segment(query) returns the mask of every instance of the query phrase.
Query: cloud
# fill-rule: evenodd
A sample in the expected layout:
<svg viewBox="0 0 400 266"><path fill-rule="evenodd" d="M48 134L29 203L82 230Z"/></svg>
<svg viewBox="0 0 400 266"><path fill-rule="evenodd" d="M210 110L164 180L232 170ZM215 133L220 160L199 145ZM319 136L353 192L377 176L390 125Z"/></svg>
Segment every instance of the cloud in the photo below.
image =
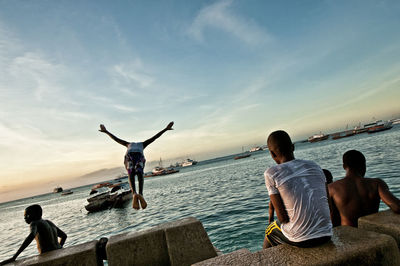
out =
<svg viewBox="0 0 400 266"><path fill-rule="evenodd" d="M27 52L21 56L19 56L13 59L9 68L9 73L14 79L16 81L26 89L33 88L33 94L36 100L41 101L47 94L54 93L61 88L57 85L57 78L61 75L63 71L62 66L54 64L37 54L31 52Z"/></svg>
<svg viewBox="0 0 400 266"><path fill-rule="evenodd" d="M257 45L264 44L272 40L271 36L255 23L231 12L230 8L232 3L232 0L222 0L205 7L201 9L188 30L188 34L199 41L204 41L204 33L208 27L221 30L236 37L240 40L250 45Z"/></svg>
<svg viewBox="0 0 400 266"><path fill-rule="evenodd" d="M124 112L129 112L129 113L133 112L137 112L138 111L137 109L132 107L119 104L117 104L113 105L114 108Z"/></svg>
<svg viewBox="0 0 400 266"><path fill-rule="evenodd" d="M16 38L11 32L7 30L3 23L0 20L0 68L5 70L8 66L10 60L14 54L18 53L18 52L21 48L21 46ZM0 72L0 80L4 74Z"/></svg>
<svg viewBox="0 0 400 266"><path fill-rule="evenodd" d="M113 68L114 77L122 83L130 83L132 82L137 85L141 88L145 88L148 87L153 84L154 80L150 75L146 74L143 68L142 64L140 60L136 60L136 61L128 65L124 64L115 65ZM121 82L121 78L123 79Z"/></svg>

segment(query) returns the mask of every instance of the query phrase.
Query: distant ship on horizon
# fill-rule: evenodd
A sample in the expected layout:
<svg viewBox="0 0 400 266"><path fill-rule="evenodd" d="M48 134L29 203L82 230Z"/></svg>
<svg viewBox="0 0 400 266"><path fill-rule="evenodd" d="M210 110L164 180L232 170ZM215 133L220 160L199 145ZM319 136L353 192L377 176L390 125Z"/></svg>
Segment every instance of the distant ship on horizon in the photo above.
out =
<svg viewBox="0 0 400 266"><path fill-rule="evenodd" d="M183 167L185 167L195 165L199 162L196 161L188 158L187 159L183 161L180 165Z"/></svg>
<svg viewBox="0 0 400 266"><path fill-rule="evenodd" d="M308 142L313 143L313 142L317 142L325 140L329 138L329 135L326 135L321 133L319 134L315 134L311 136L308 138Z"/></svg>

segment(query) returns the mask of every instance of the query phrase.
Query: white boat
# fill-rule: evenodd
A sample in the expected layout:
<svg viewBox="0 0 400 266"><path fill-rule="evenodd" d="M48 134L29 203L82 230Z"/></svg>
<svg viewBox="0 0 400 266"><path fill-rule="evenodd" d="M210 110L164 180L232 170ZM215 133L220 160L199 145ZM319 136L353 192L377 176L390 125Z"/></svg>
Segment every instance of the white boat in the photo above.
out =
<svg viewBox="0 0 400 266"><path fill-rule="evenodd" d="M251 147L250 152L254 152L262 150L263 149L259 146L257 146L252 148Z"/></svg>
<svg viewBox="0 0 400 266"><path fill-rule="evenodd" d="M389 121L392 122L393 125L398 124L400 124L400 118L396 118L398 119L393 119Z"/></svg>
<svg viewBox="0 0 400 266"><path fill-rule="evenodd" d="M187 159L180 164L182 165L180 166L185 167L193 165L196 165L197 163L197 161L193 160L192 160L188 158L189 159Z"/></svg>
<svg viewBox="0 0 400 266"><path fill-rule="evenodd" d="M316 134L309 137L308 140L308 141L312 143L315 142L322 141L328 139L329 135L327 135L320 133L321 134Z"/></svg>
<svg viewBox="0 0 400 266"><path fill-rule="evenodd" d="M149 177L165 175L175 173L180 171L173 168L173 166L167 167L169 168L164 168L162 165L162 160L160 157L159 166L154 167L151 173L147 173L143 176L145 177Z"/></svg>

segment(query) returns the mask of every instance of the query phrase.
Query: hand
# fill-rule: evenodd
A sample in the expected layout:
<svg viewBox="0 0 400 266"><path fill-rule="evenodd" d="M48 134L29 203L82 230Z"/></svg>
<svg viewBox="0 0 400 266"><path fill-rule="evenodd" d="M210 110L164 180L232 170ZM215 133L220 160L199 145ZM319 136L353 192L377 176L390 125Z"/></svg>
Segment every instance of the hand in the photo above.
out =
<svg viewBox="0 0 400 266"><path fill-rule="evenodd" d="M100 130L98 131L105 133L107 133L108 132L106 128L103 124L100 124Z"/></svg>
<svg viewBox="0 0 400 266"><path fill-rule="evenodd" d="M15 259L14 257L11 258L4 261L0 262L0 265L5 265L16 260Z"/></svg>
<svg viewBox="0 0 400 266"><path fill-rule="evenodd" d="M166 130L173 130L172 125L173 127L174 123L173 121L171 122L167 125Z"/></svg>

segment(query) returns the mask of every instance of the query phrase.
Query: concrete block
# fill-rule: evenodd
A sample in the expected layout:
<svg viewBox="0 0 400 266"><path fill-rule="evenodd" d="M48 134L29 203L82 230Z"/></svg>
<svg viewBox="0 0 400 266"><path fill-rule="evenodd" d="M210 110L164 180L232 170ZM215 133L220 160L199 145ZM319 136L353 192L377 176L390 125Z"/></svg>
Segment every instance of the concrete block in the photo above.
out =
<svg viewBox="0 0 400 266"><path fill-rule="evenodd" d="M169 261L168 250L165 238L164 230L158 227L156 227L151 229L138 232L131 232L113 236L110 237L107 243L106 248L108 263L111 266L138 265L170 265Z"/></svg>
<svg viewBox="0 0 400 266"><path fill-rule="evenodd" d="M167 244L170 261L171 265L188 265L218 256L201 222L195 218L191 217L183 219L164 224L160 226L164 230Z"/></svg>
<svg viewBox="0 0 400 266"><path fill-rule="evenodd" d="M214 248L217 254L217 256L219 256L223 255L223 252L216 247L214 245Z"/></svg>
<svg viewBox="0 0 400 266"><path fill-rule="evenodd" d="M342 226L334 228L334 234L331 241L320 246L312 248L300 248L287 245L283 245L260 251L256 253L253 262L256 265L274 264L275 265L400 265L400 255L394 239L386 235L376 233L348 226Z"/></svg>
<svg viewBox="0 0 400 266"><path fill-rule="evenodd" d="M366 230L389 235L393 237L396 241L400 250L400 214L393 213L390 209L385 211L380 212L359 218L358 223L358 227Z"/></svg>
<svg viewBox="0 0 400 266"><path fill-rule="evenodd" d="M81 244L60 249L44 253L43 254L16 261L8 265L47 266L54 266L58 265L67 266L74 266L78 265L87 266L94 266L103 265L103 261L98 259L97 254L96 247L98 240Z"/></svg>
<svg viewBox="0 0 400 266"><path fill-rule="evenodd" d="M400 265L400 254L395 241L392 237L386 235L347 226L343 226L334 228L334 234L331 241L320 246L311 248L301 248L288 245L281 245L253 253L237 253L235 260L229 257L229 254L206 261L208 265L223 265L228 262L231 265ZM225 256L226 262L216 261Z"/></svg>
<svg viewBox="0 0 400 266"><path fill-rule="evenodd" d="M204 261L193 264L193 266L212 266L216 265L223 266L247 265L249 265L250 264L246 264L253 259L251 256L251 252L247 249L241 249L231 253L212 258ZM250 255L250 257L244 256L246 255Z"/></svg>

